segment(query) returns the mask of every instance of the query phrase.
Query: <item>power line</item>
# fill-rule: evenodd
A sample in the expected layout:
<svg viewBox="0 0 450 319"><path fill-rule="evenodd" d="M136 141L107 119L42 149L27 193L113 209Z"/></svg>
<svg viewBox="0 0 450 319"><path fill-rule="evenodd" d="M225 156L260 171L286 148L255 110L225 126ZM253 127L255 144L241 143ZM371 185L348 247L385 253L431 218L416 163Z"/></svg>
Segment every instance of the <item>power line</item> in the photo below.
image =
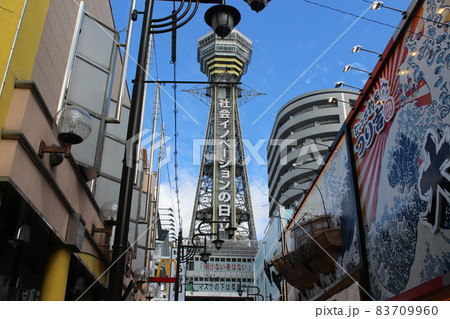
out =
<svg viewBox="0 0 450 319"><path fill-rule="evenodd" d="M181 235L182 229L182 222L180 204L178 176L178 134L179 136L178 129L178 119L177 115L178 111L177 104L178 106L177 99L177 85L176 82L173 86L174 118L174 149L175 147L174 154L174 171L175 175L174 179L175 183L175 189L177 205L177 211L179 222L179 231ZM173 65L173 77L175 82L177 81L176 64L176 30L172 30L172 51L171 62ZM175 2L173 2L173 9L175 12Z"/></svg>
<svg viewBox="0 0 450 319"><path fill-rule="evenodd" d="M422 19L429 22L436 23L442 26L444 26L448 25L448 22L443 23L438 21L421 16L416 15L415 17ZM373 1L363 0L361 0L367 3L373 3ZM392 7L391 9L393 9ZM396 8L395 10L397 10Z"/></svg>
<svg viewBox="0 0 450 319"><path fill-rule="evenodd" d="M355 17L360 17L357 15L350 12L318 3L313 1L307 0L302 0L305 2L337 12L341 13ZM361 19L381 25L389 27L396 30L400 30L403 28L399 27L396 27L392 25L376 20L363 17L359 18ZM449 24L447 23L443 23L433 20L420 16L416 16L416 17L424 20L427 21L439 24L442 26L445 26ZM416 35L425 37L429 39L436 40L438 40L436 38L420 33L414 33ZM363 0L361 0L367 3L373 3L373 1ZM448 41L442 41L448 43L450 42Z"/></svg>
<svg viewBox="0 0 450 319"><path fill-rule="evenodd" d="M325 5L312 1L306 0L302 0L305 2L328 9L334 11L348 15L365 20L371 22L376 23L380 25L386 26L395 29L399 29L399 28L386 23L381 22L376 20L363 17L361 17L358 15L336 8Z"/></svg>

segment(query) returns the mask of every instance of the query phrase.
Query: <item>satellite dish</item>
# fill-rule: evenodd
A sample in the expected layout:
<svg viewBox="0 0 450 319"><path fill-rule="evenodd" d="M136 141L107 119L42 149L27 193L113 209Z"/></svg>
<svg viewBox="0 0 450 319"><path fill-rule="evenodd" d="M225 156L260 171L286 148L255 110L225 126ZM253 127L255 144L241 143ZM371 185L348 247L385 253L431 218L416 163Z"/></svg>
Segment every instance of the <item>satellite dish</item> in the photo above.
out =
<svg viewBox="0 0 450 319"><path fill-rule="evenodd" d="M269 263L265 260L264 261L264 270L267 277L270 283L272 284L273 280L272 282L272 277L270 271L270 267Z"/></svg>

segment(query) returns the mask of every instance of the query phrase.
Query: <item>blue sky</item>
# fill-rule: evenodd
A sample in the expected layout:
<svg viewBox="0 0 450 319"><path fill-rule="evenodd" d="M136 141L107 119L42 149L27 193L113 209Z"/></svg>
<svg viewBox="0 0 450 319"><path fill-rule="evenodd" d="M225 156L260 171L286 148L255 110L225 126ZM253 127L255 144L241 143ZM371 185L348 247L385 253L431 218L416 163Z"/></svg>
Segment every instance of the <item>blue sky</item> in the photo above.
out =
<svg viewBox="0 0 450 319"><path fill-rule="evenodd" d="M256 13L242 0L228 0L225 4L235 6L241 12L241 21L237 28L253 42L253 56L247 72L241 79L245 89L263 93L239 108L243 135L251 149L247 149L249 182L251 186L253 210L258 238L262 238L268 218L266 147L277 112L289 100L299 95L318 89L333 88L338 80L362 89L368 74L354 70L343 73L344 65L351 64L358 68L371 71L378 60L377 55L365 52L351 53L352 46L359 45L368 50L382 53L402 18L400 13L390 9L370 10L370 2L366 0L306 0L272 0L263 11ZM178 166L180 205L184 236L188 236L199 169L197 141L204 138L209 108L193 95L182 90L198 89L203 86L180 84L177 89L176 97L179 105L178 120ZM187 24L178 30L176 74L179 81L206 81L207 77L201 73L197 57L197 40L211 30L204 20L204 13L211 5L201 4L195 17ZM152 79L173 80L174 66L170 62L171 33L156 35L150 74ZM167 146L171 147L170 152L174 153L174 92L171 83L162 87L161 96L162 114L166 126ZM174 154L161 174L161 207L172 207L177 210L174 176ZM121 30L126 29L131 0L111 0L116 22L116 29ZM131 89L135 70L141 17L134 26L128 82ZM155 85L151 84L148 89L144 128L151 129ZM155 0L154 18L168 16L172 9L172 2ZM406 11L410 0L385 0L384 5ZM137 9L143 12L145 0L137 0ZM158 120L158 132L160 129L161 115ZM121 38L125 38L125 33L121 32ZM168 176L171 180L169 187Z"/></svg>

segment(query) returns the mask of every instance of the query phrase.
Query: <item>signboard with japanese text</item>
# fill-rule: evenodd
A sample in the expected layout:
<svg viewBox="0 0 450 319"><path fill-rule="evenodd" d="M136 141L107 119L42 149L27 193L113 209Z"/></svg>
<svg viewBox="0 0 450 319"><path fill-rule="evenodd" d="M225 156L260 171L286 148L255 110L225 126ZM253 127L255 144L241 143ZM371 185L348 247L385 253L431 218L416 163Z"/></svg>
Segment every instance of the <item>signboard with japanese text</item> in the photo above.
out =
<svg viewBox="0 0 450 319"><path fill-rule="evenodd" d="M253 273L254 259L252 258L218 257L205 263L199 260L194 260L194 267L195 271L192 273L194 284L193 290L197 292L232 293L236 293L238 283L247 284L253 284Z"/></svg>
<svg viewBox="0 0 450 319"><path fill-rule="evenodd" d="M208 262L206 263L202 262L198 264L199 267L195 269L202 271L227 272L252 272L253 270L253 263L249 262Z"/></svg>
<svg viewBox="0 0 450 319"><path fill-rule="evenodd" d="M358 107L356 115L350 123L356 167L366 244L372 297L378 300L385 300L426 283L450 271L450 96L449 89L450 69L449 38L448 33L450 0L418 0L419 6L405 25L392 47L380 72L373 81L369 93Z"/></svg>
<svg viewBox="0 0 450 319"><path fill-rule="evenodd" d="M214 104L215 109L214 142L214 187L213 191L214 201L214 211L213 215L215 220L229 220L234 217L235 203L235 155L236 151L235 140L235 108L234 99L226 96L226 88L216 87L216 100ZM219 224L219 228L224 228L224 224Z"/></svg>
<svg viewBox="0 0 450 319"><path fill-rule="evenodd" d="M208 292L219 293L217 292L224 293L231 293L236 292L238 287L238 283L234 282L233 283L229 282L210 282L204 281L202 282L196 282L194 285L193 290L195 291Z"/></svg>

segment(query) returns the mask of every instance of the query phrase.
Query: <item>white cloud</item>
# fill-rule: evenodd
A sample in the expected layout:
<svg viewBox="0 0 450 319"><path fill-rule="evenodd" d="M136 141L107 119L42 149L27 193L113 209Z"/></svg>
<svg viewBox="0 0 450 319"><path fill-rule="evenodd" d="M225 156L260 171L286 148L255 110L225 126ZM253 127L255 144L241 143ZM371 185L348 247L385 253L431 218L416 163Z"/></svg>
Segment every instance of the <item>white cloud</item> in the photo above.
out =
<svg viewBox="0 0 450 319"><path fill-rule="evenodd" d="M192 171L184 170L179 170L179 189L180 213L182 220L182 225L183 237L188 237L189 233L197 184L197 176L193 176ZM268 207L266 181L257 181L253 179L250 183L250 188L257 238L262 239L264 231L268 222ZM176 197L174 177L171 171L171 183L172 189L171 191L168 182L161 183L160 203L158 207L165 208L172 207L175 217L177 229L179 224L178 220L177 197Z"/></svg>
<svg viewBox="0 0 450 319"><path fill-rule="evenodd" d="M358 62L355 62L352 64L354 68L355 66L356 68L366 70L367 68L366 66Z"/></svg>
<svg viewBox="0 0 450 319"><path fill-rule="evenodd" d="M186 237L189 235L189 230L191 219L193 206L197 184L197 177L193 177L189 172L180 170L178 174L179 199L180 213L182 221L182 228L183 236ZM171 171L171 186L168 182L161 183L160 202L159 207L170 207L173 209L175 217L177 232L179 223L177 198L175 188L174 174Z"/></svg>

